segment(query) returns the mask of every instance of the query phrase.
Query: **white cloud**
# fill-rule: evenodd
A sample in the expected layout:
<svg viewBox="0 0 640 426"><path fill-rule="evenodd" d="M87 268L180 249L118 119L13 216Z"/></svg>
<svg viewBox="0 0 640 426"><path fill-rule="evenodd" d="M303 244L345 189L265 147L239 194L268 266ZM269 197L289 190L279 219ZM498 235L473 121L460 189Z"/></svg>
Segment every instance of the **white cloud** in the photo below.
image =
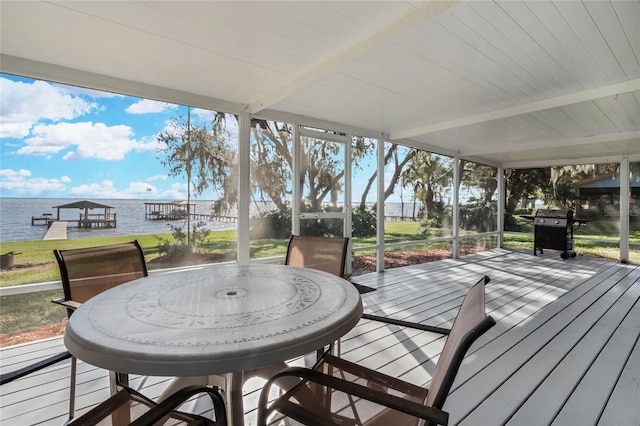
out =
<svg viewBox="0 0 640 426"><path fill-rule="evenodd" d="M69 194L76 197L86 197L112 199L140 199L150 195L156 198L160 195L166 193L158 190L156 187L145 182L130 182L126 189L117 189L112 180L104 180L101 182L86 184L71 188L68 191Z"/></svg>
<svg viewBox="0 0 640 426"><path fill-rule="evenodd" d="M15 171L12 169L2 169L4 170L0 170L0 177L6 178L25 177L31 176L31 171L24 169L20 169L19 171Z"/></svg>
<svg viewBox="0 0 640 426"><path fill-rule="evenodd" d="M21 138L27 136L32 126L39 121L44 120L56 121L74 119L99 107L96 103L88 102L81 98L72 94L62 87L41 81L36 81L32 83L16 82L0 77L0 85L2 92L0 99L0 138Z"/></svg>
<svg viewBox="0 0 640 426"><path fill-rule="evenodd" d="M164 190L159 193L157 198L176 200L186 200L187 196L187 183L173 183L170 188Z"/></svg>
<svg viewBox="0 0 640 426"><path fill-rule="evenodd" d="M209 110L198 108L193 108L191 111L192 115L193 115L206 122L210 123L212 122L215 115L215 112Z"/></svg>
<svg viewBox="0 0 640 426"><path fill-rule="evenodd" d="M177 108L177 105L167 103L153 100L143 99L127 107L126 112L132 114L138 114L157 113L162 112L168 110Z"/></svg>
<svg viewBox="0 0 640 426"><path fill-rule="evenodd" d="M69 177L65 176L58 178L31 178L31 171L23 169L16 171L9 169L0 170L0 192L3 196L14 195L25 195L30 196L49 195L50 193L64 191L71 180Z"/></svg>
<svg viewBox="0 0 640 426"><path fill-rule="evenodd" d="M119 191L115 187L112 181L108 180L103 181L98 183L86 184L70 188L68 192L71 196L101 198L118 198Z"/></svg>
<svg viewBox="0 0 640 426"><path fill-rule="evenodd" d="M147 179L148 182L151 182L159 180L166 180L168 179L168 175L164 174L160 175L158 175L152 176L148 178Z"/></svg>
<svg viewBox="0 0 640 426"><path fill-rule="evenodd" d="M131 196L131 198L139 198L145 195L152 194L157 191L157 188L150 184L145 182L130 182L127 189L124 192Z"/></svg>
<svg viewBox="0 0 640 426"><path fill-rule="evenodd" d="M78 86L72 86L59 83L50 83L55 87L59 89L62 92L68 93L74 95L78 95L87 96L95 99L108 98L124 98L125 96L121 94L80 87Z"/></svg>
<svg viewBox="0 0 640 426"><path fill-rule="evenodd" d="M42 124L36 125L32 132L33 136L25 139L25 145L15 153L23 155L39 155L43 156L55 154L65 150L70 150L63 156L64 160L82 160L92 158L115 161L124 159L126 154L133 151L156 151L158 142L154 139L147 142L136 141L133 137L133 130L128 126L124 125L108 126L103 123L82 122L70 123L65 122L50 125Z"/></svg>

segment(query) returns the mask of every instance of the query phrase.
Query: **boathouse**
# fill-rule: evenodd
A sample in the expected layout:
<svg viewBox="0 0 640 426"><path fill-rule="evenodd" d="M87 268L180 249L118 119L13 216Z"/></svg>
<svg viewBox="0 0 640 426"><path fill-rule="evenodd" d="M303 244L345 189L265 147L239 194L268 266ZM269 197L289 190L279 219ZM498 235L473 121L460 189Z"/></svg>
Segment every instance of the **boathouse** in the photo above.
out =
<svg viewBox="0 0 640 426"><path fill-rule="evenodd" d="M176 200L175 201L163 202L145 202L145 220L176 220L185 219L188 214L195 215L195 204L186 201Z"/></svg>
<svg viewBox="0 0 640 426"><path fill-rule="evenodd" d="M111 213L113 207L85 200L53 207L56 209L56 221L64 220L71 224L76 223L78 228L84 229L99 228L115 228L117 224L116 217L116 213ZM66 209L74 209L79 210L78 219L68 218L61 218L61 210Z"/></svg>

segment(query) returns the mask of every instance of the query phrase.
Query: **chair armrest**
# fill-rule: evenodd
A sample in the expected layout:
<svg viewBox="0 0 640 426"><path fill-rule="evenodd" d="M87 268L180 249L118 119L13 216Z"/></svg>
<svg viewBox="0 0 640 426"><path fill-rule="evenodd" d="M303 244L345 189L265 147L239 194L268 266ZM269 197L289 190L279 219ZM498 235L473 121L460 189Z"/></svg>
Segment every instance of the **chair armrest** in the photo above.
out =
<svg viewBox="0 0 640 426"><path fill-rule="evenodd" d="M432 326L416 323L398 320L391 318L368 314L363 314L361 318L365 319L382 322L395 325L412 328L424 331L432 332L440 334L447 335L450 333L450 329Z"/></svg>
<svg viewBox="0 0 640 426"><path fill-rule="evenodd" d="M32 373L50 366L64 360L72 357L72 355L67 351L54 355L43 360L35 363L14 371L3 374L0 377L0 385L2 385Z"/></svg>
<svg viewBox="0 0 640 426"><path fill-rule="evenodd" d="M74 300L68 300L61 298L62 299L57 299L50 301L52 302L63 306L69 309L75 310L81 306L81 303L73 301Z"/></svg>
<svg viewBox="0 0 640 426"><path fill-rule="evenodd" d="M155 424L172 411L179 407L191 397L200 393L207 393L212 399L216 419L214 424L219 425L226 425L227 421L224 401L217 388L198 385L191 385L180 389L161 402L144 414L130 424L130 426L145 426Z"/></svg>
<svg viewBox="0 0 640 426"><path fill-rule="evenodd" d="M274 382L280 378L293 376L304 380L281 397L286 397L291 393L296 390L298 386L304 385L305 381L309 381L344 392L393 409L439 424L446 425L448 422L448 413L434 407L431 407L373 389L310 369L301 367L289 367L278 372L266 383L260 396L259 406L259 413L263 406L266 408L268 393L267 391Z"/></svg>

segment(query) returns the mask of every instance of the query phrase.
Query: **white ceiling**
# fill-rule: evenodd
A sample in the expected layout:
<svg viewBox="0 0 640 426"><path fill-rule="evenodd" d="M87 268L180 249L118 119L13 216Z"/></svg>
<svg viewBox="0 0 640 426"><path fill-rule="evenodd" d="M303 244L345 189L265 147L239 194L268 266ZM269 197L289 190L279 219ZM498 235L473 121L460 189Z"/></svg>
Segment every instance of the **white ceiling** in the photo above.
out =
<svg viewBox="0 0 640 426"><path fill-rule="evenodd" d="M192 105L241 110L248 107L252 114L279 116L289 113L362 129L437 151L512 167L640 155L640 1L506 1L502 2L318 1L283 2L273 1L123 1L33 2L1 0L0 5L1 71L134 94L141 93L153 98L153 87L163 100L171 101L169 94L194 94Z"/></svg>

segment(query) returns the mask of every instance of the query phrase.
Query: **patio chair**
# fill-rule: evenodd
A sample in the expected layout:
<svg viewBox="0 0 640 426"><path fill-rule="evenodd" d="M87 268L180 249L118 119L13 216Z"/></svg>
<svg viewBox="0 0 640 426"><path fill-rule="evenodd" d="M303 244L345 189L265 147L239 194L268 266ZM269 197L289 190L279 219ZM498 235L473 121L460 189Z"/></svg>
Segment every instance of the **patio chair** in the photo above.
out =
<svg viewBox="0 0 640 426"><path fill-rule="evenodd" d="M332 355L328 350L313 368L292 367L284 369L268 380L260 395L258 409L258 425L266 425L269 415L276 413L306 425L363 425L448 424L448 413L442 409L459 368L468 349L476 339L494 325L495 321L485 313L485 284L489 282L489 277L484 277L467 292L451 329L419 325L419 329L445 334L447 338L433 373L429 389L401 380ZM299 379L298 383L269 403L270 388L280 380L291 380L291 378ZM364 318L388 322L386 318L368 315ZM399 321L407 327L413 323Z"/></svg>
<svg viewBox="0 0 640 426"><path fill-rule="evenodd" d="M348 242L349 238L292 235L289 241L285 262L286 265L304 267L328 272L344 278L348 278L345 274L345 266Z"/></svg>
<svg viewBox="0 0 640 426"><path fill-rule="evenodd" d="M147 276L148 274L142 249L137 240L130 242L96 247L62 250L54 250L54 254L58 264L62 282L64 294L64 298L51 301L65 307L69 316L84 302L97 294L128 281ZM71 357L71 374L69 418L73 418L74 414L77 358Z"/></svg>
<svg viewBox="0 0 640 426"><path fill-rule="evenodd" d="M0 386L35 372L49 367L72 357L72 356L68 351L64 351L41 360L16 370L0 375Z"/></svg>
<svg viewBox="0 0 640 426"><path fill-rule="evenodd" d="M115 394L108 399L73 421L68 425L75 426L116 425L129 424L133 426L142 426L166 424L175 425L198 425L227 426L227 420L224 401L217 387L191 385L177 391L159 403L157 403L131 388L124 386ZM175 410L189 399L201 393L206 393L211 398L215 420L199 415Z"/></svg>
<svg viewBox="0 0 640 426"><path fill-rule="evenodd" d="M292 235L289 240L285 264L291 266L297 266L324 271L346 279L350 279L350 274L345 274L345 266L349 237L333 237ZM324 350L324 348L318 350L318 358ZM340 348L340 340L337 344L339 354ZM333 350L333 344L330 348Z"/></svg>

